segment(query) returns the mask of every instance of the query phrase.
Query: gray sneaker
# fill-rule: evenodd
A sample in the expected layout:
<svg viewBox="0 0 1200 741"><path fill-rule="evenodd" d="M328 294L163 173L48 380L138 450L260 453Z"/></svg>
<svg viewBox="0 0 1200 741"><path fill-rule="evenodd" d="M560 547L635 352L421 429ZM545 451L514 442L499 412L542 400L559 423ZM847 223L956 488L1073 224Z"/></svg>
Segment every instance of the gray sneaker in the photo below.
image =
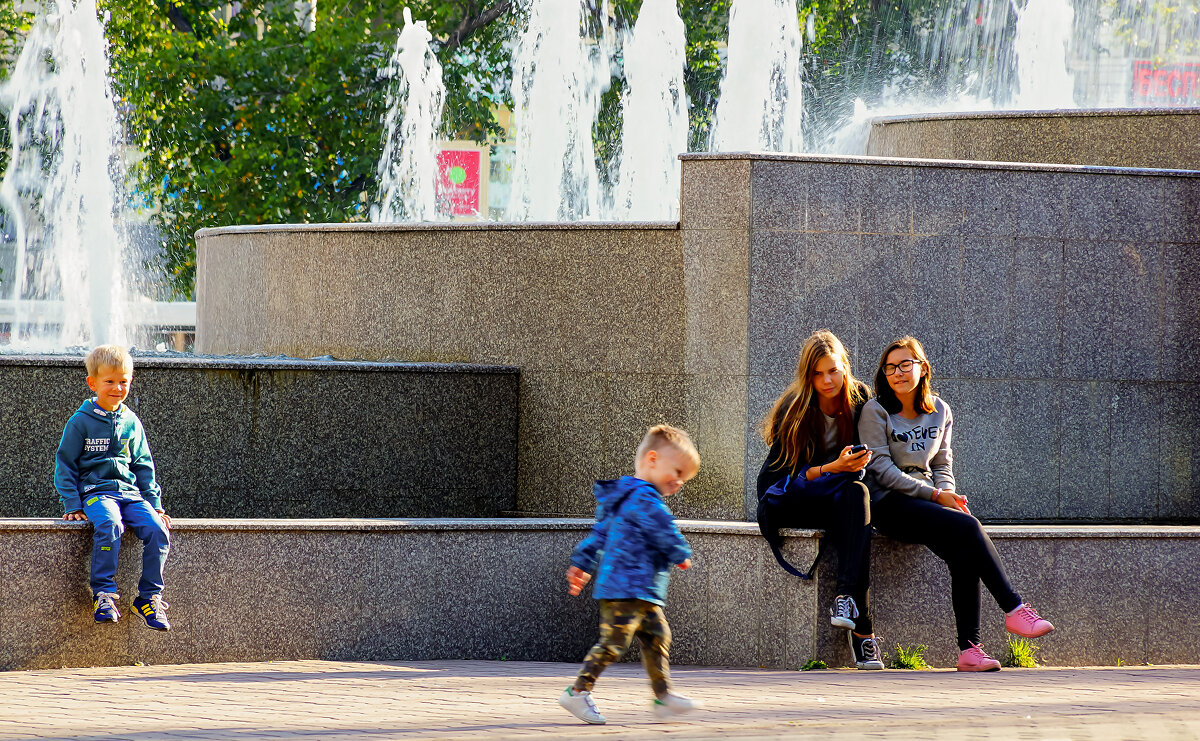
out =
<svg viewBox="0 0 1200 741"><path fill-rule="evenodd" d="M606 719L598 711L591 696L591 692L587 691L576 692L569 686L558 699L558 703L576 717L589 724L606 724Z"/></svg>
<svg viewBox="0 0 1200 741"><path fill-rule="evenodd" d="M835 627L851 630L855 628L855 623L854 618L858 617L859 613L854 599L847 595L838 595L835 599L834 606L830 609L831 619L831 624Z"/></svg>
<svg viewBox="0 0 1200 741"><path fill-rule="evenodd" d="M884 667L876 640L873 636L861 638L856 635L852 631L848 633L851 650L854 655L857 668L861 670L882 670Z"/></svg>

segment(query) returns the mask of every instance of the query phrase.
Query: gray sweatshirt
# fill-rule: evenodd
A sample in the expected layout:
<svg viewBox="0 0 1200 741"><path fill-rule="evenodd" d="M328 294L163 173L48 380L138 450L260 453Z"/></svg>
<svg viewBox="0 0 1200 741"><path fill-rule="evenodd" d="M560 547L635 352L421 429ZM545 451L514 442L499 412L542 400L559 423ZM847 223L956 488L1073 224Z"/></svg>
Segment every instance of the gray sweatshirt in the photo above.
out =
<svg viewBox="0 0 1200 741"><path fill-rule="evenodd" d="M937 488L955 490L952 466L951 438L953 417L948 404L934 396L935 411L910 420L886 411L877 399L872 399L864 406L858 425L860 439L873 453L868 469L867 482L874 500L889 490L928 500Z"/></svg>

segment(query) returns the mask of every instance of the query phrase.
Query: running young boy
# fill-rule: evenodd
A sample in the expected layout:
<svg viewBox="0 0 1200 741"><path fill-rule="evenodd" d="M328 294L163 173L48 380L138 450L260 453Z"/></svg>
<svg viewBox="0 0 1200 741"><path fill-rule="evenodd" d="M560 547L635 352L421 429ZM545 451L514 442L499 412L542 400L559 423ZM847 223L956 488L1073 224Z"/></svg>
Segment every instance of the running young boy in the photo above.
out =
<svg viewBox="0 0 1200 741"><path fill-rule="evenodd" d="M579 719L592 724L606 723L593 701L590 693L599 674L627 651L635 634L641 646L642 659L656 697L653 708L657 717L665 718L695 709L700 704L670 691L668 658L671 635L663 610L671 567L690 568L692 552L662 498L675 494L697 473L701 460L687 432L665 425L650 427L636 451L634 475L611 481L597 481L593 487L597 499L596 522L588 536L574 550L567 576L570 595L578 595L601 560L592 596L600 602L600 638L587 655L576 680L559 698L559 703Z"/></svg>
<svg viewBox="0 0 1200 741"><path fill-rule="evenodd" d="M138 417L124 405L133 378L133 359L125 349L116 345L97 346L86 356L87 384L96 395L83 403L66 424L56 458L55 481L64 509L64 520L90 520L94 526L90 571L90 584L93 595L94 618L97 623L116 622L120 617L115 601L119 598L115 579L121 537L127 525L143 543L143 562L138 596L131 605L151 629L166 631L171 627L166 614L167 605L162 599L163 567L169 552L169 518L161 508L161 493L146 436Z"/></svg>

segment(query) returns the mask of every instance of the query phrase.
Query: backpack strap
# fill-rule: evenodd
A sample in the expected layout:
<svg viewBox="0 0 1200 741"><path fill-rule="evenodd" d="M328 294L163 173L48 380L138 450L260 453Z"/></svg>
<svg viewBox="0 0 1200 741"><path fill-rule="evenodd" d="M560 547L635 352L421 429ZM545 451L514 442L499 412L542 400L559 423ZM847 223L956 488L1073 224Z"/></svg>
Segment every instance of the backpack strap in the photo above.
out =
<svg viewBox="0 0 1200 741"><path fill-rule="evenodd" d="M807 581L813 579L816 569L825 551L827 538L821 538L817 555L806 573L801 571L787 561L781 553L781 548L783 539L779 532L778 527L771 523L767 514L768 505L764 501L759 504L757 511L757 518L761 533L768 543L776 560L785 571Z"/></svg>

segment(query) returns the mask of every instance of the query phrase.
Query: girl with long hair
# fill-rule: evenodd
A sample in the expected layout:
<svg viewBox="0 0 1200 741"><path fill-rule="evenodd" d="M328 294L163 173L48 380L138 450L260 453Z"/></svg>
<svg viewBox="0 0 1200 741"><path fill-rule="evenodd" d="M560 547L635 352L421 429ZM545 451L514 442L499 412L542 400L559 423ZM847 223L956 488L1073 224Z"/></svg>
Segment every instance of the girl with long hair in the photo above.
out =
<svg viewBox="0 0 1200 741"><path fill-rule="evenodd" d="M981 580L1006 614L1006 630L1029 639L1049 633L1055 628L1024 602L1012 586L989 537L969 510L967 497L958 494L953 471L952 438L953 416L949 405L932 392L932 369L921 343L909 335L888 344L880 358L874 381L875 397L864 406L858 424L860 438L873 454L866 477L872 496L872 522L877 532L899 541L925 545L949 566L959 651L958 671L999 671L1000 663L985 653L980 643L980 588Z"/></svg>
<svg viewBox="0 0 1200 741"><path fill-rule="evenodd" d="M762 433L771 450L758 476L758 523L781 567L798 576L811 579L786 561L780 551L779 527L823 529L837 556L837 596L831 611L831 624L846 630L858 669L883 669L883 665L871 622L869 599L869 558L871 523L869 493L861 479L872 454L865 450L855 451L857 414L868 397L867 387L853 377L847 352L841 342L828 330L817 331L803 344L794 381L774 403L763 424Z"/></svg>

